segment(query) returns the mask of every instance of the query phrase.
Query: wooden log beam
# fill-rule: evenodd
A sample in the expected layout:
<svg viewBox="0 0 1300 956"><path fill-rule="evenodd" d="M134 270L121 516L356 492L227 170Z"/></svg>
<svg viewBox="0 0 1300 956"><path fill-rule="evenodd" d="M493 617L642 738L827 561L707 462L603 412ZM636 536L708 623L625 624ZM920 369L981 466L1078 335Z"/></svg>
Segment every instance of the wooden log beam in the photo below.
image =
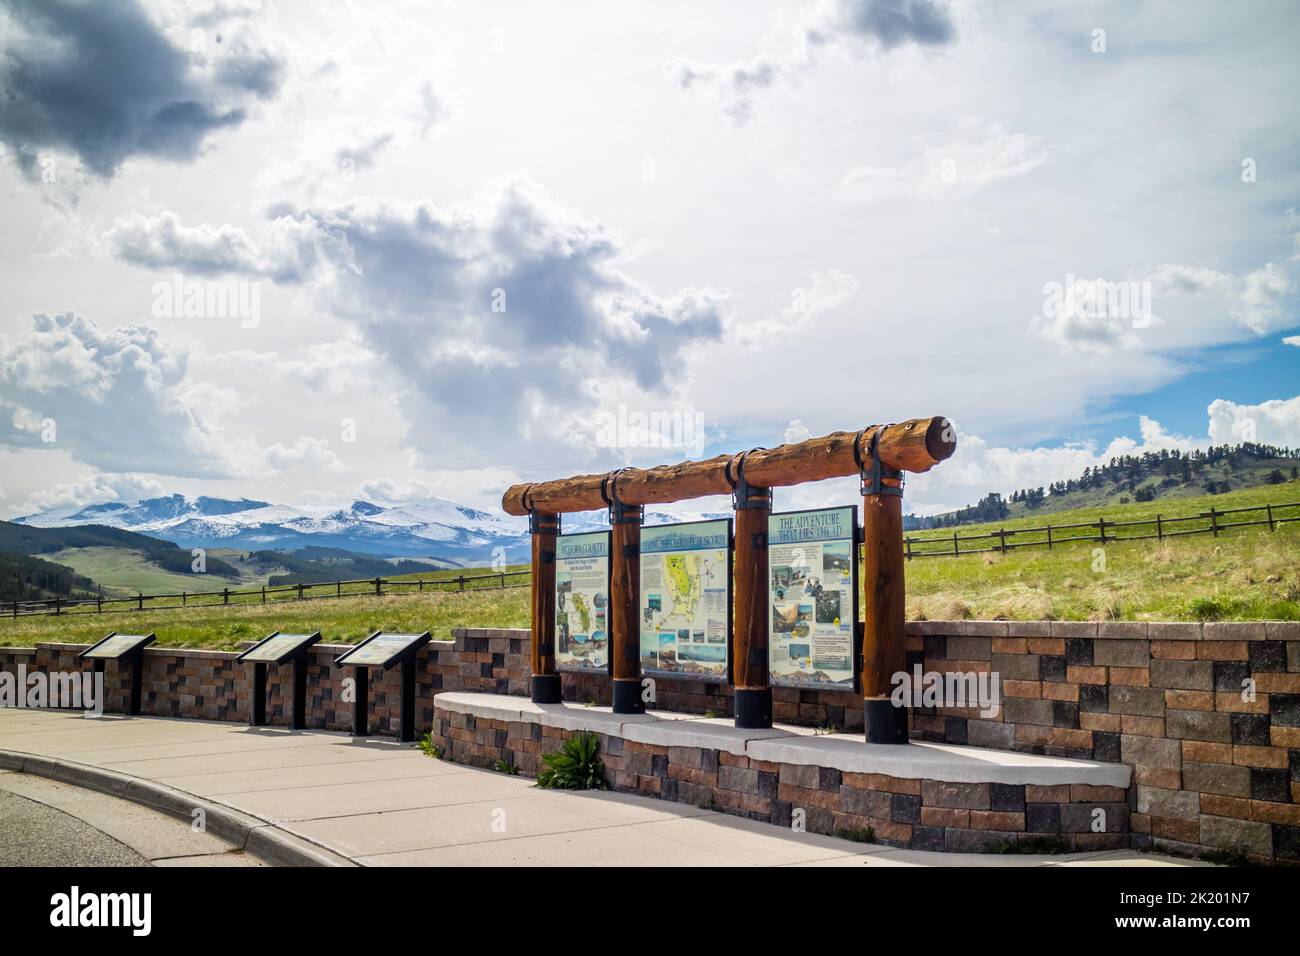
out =
<svg viewBox="0 0 1300 956"><path fill-rule="evenodd" d="M838 432L798 443L646 469L629 468L607 474L586 475L545 482L516 484L506 491L501 502L505 513L522 516L530 512L565 513L605 508L614 494L626 505L660 504L731 492L736 484L737 472L743 457L745 480L758 487L780 487L860 473L859 461L869 464L871 443L878 433L878 449L883 467L921 474L952 455L956 446L954 430L945 418L935 416L886 426L874 425L857 432Z"/></svg>
<svg viewBox="0 0 1300 956"><path fill-rule="evenodd" d="M531 697L535 703L559 703L562 699L561 679L556 667L555 651L556 595L555 589L556 569L555 561L556 537L560 529L560 520L557 515L537 514L531 517L532 532L531 595Z"/></svg>

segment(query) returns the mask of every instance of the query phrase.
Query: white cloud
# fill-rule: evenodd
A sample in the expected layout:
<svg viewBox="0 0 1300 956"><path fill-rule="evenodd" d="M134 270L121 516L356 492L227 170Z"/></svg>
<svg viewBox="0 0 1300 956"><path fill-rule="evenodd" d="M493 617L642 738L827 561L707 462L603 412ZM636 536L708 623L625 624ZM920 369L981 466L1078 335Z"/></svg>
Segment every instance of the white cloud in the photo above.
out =
<svg viewBox="0 0 1300 956"><path fill-rule="evenodd" d="M839 184L837 194L848 202L871 203L899 199L935 202L968 197L993 184L1024 175L1039 167L1047 159L1035 138L1021 133L1008 133L995 123L984 126L969 124L963 134L943 145L926 147L910 160L894 166L861 166L850 171Z"/></svg>
<svg viewBox="0 0 1300 956"><path fill-rule="evenodd" d="M685 91L703 85L714 89L728 118L738 126L747 123L754 117L754 96L780 82L793 82L800 74L814 68L823 52L837 50L852 56L874 56L906 44L940 48L955 41L956 33L946 0L821 0L804 8L791 19L775 27L760 44L762 48L750 58L728 64L703 63L680 57L670 62L665 71L668 78Z"/></svg>
<svg viewBox="0 0 1300 956"><path fill-rule="evenodd" d="M331 449L327 441L311 437L300 437L290 445L276 443L264 449L262 456L267 465L276 471L284 471L303 467L331 471L338 471L344 469L342 463Z"/></svg>
<svg viewBox="0 0 1300 956"><path fill-rule="evenodd" d="M73 482L59 484L33 493L14 509L15 514L30 514L55 510L66 510L74 512L92 504L112 502L132 502L139 499L158 496L164 493L163 486L156 479L142 475L104 472L86 477Z"/></svg>
<svg viewBox="0 0 1300 956"><path fill-rule="evenodd" d="M1240 404L1222 398L1215 401L1208 407L1210 439L1216 444L1250 441L1287 447L1300 447L1300 395L1289 399L1270 400L1259 404Z"/></svg>
<svg viewBox="0 0 1300 956"><path fill-rule="evenodd" d="M33 315L30 330L0 346L0 443L29 448L52 447L70 452L76 459L111 472L144 472L201 477L223 477L247 473L240 459L249 449L248 442L232 440L190 407L182 397L187 383L187 352L177 343L164 341L156 330L138 325L105 330L92 320L72 312ZM46 420L54 424L54 441L47 441Z"/></svg>

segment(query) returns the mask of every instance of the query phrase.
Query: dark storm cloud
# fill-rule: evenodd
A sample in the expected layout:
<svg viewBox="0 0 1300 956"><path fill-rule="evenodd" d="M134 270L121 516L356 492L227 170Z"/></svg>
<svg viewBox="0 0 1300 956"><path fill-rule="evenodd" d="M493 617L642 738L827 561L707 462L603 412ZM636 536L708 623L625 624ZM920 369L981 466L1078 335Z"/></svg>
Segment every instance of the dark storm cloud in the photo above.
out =
<svg viewBox="0 0 1300 956"><path fill-rule="evenodd" d="M203 56L176 47L136 0L81 2L77 0L0 0L5 19L6 45L0 58L0 138L13 152L21 168L31 176L38 151L73 152L87 169L104 179L112 176L126 159L137 154L184 161L195 158L210 133L243 122L249 100L270 98L278 90L283 72L283 61L240 34L219 45L214 37Z"/></svg>

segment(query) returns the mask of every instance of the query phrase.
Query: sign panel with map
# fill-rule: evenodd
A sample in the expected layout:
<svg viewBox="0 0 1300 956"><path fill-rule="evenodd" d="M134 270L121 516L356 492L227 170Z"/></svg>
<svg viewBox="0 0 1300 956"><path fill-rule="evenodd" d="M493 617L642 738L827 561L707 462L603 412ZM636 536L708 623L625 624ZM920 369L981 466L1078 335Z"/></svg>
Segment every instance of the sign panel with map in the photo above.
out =
<svg viewBox="0 0 1300 956"><path fill-rule="evenodd" d="M640 627L641 667L644 674L664 674L714 682L728 682L731 626L731 520L718 520L642 528L640 539Z"/></svg>
<svg viewBox="0 0 1300 956"><path fill-rule="evenodd" d="M318 642L321 638L320 632L291 634L275 632L238 656L236 661L279 664Z"/></svg>
<svg viewBox="0 0 1300 956"><path fill-rule="evenodd" d="M855 639L858 589L857 508L848 507L773 514L769 517L769 680L773 686L857 688Z"/></svg>
<svg viewBox="0 0 1300 956"><path fill-rule="evenodd" d="M608 617L610 562L610 532L559 535L556 539L556 666L561 671L604 672L610 667Z"/></svg>
<svg viewBox="0 0 1300 956"><path fill-rule="evenodd" d="M429 632L417 633L377 632L336 659L334 664L341 666L375 667L385 669L398 661L406 655L429 643L431 636Z"/></svg>

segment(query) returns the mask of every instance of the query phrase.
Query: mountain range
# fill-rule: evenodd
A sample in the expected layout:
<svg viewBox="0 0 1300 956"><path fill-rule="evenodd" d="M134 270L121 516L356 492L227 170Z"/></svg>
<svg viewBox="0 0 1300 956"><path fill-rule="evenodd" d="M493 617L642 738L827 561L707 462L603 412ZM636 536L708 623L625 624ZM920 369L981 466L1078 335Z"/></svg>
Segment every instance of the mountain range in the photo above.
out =
<svg viewBox="0 0 1300 956"><path fill-rule="evenodd" d="M124 502L119 501L50 510L13 519L16 524L47 528L100 525L141 533L189 548L228 548L250 550L296 550L309 547L339 548L374 555L438 558L453 564L480 565L490 563L502 547L507 561L528 561L531 552L526 519L485 511L434 497L387 506L360 500L333 506L292 506L251 499L227 499L204 496L193 498L177 494ZM605 512L587 512L564 516L564 532L594 531L609 527ZM647 525L730 516L673 509L646 511Z"/></svg>

